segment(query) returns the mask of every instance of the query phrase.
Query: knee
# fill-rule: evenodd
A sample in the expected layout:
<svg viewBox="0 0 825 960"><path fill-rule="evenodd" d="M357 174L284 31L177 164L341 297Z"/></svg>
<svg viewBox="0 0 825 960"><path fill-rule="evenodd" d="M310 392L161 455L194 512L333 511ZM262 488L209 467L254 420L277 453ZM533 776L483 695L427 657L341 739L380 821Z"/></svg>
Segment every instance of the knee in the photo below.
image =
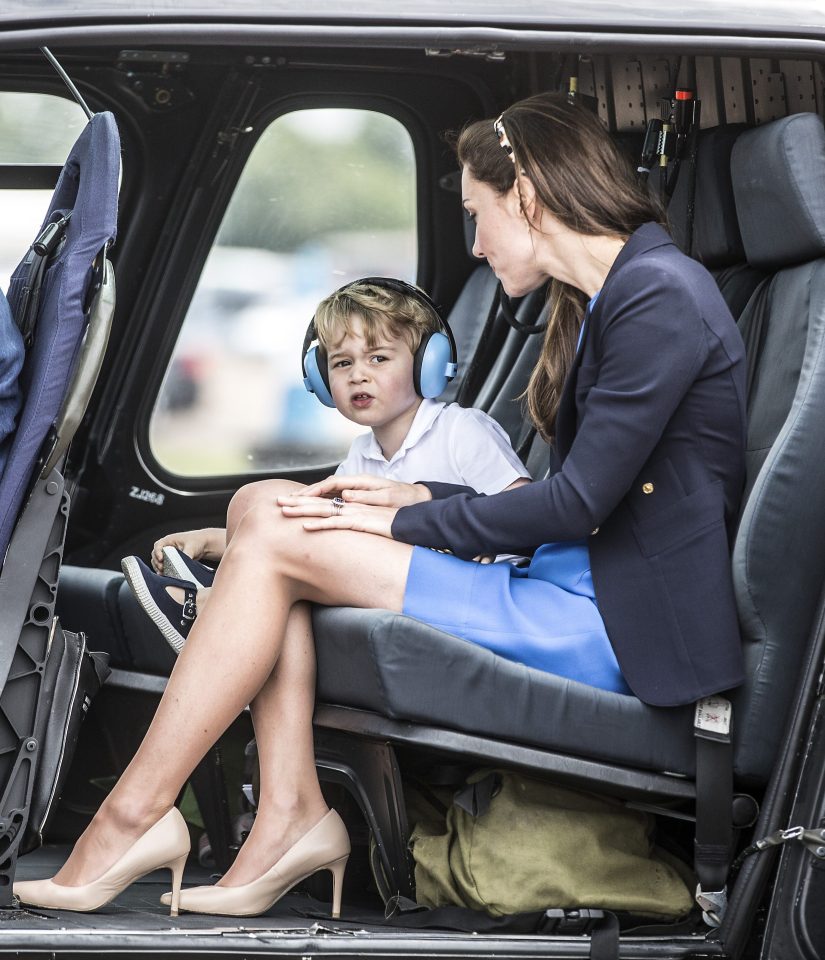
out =
<svg viewBox="0 0 825 960"><path fill-rule="evenodd" d="M265 515L269 507L269 515L276 512L280 517L280 512L276 507L276 500L279 495L298 492L302 489L303 485L287 480L274 479L255 482L246 485L240 488L231 499L227 513L227 540L231 539L235 534L241 522L249 511L259 507Z"/></svg>
<svg viewBox="0 0 825 960"><path fill-rule="evenodd" d="M255 482L243 486L235 493L230 502L227 513L227 535L233 534L243 517L251 507L263 500L263 482Z"/></svg>
<svg viewBox="0 0 825 960"><path fill-rule="evenodd" d="M296 523L285 518L277 504L274 496L270 493L266 497L254 499L246 506L228 537L228 552L235 554L248 550L253 551L257 556L266 557L268 563L289 551L289 540Z"/></svg>

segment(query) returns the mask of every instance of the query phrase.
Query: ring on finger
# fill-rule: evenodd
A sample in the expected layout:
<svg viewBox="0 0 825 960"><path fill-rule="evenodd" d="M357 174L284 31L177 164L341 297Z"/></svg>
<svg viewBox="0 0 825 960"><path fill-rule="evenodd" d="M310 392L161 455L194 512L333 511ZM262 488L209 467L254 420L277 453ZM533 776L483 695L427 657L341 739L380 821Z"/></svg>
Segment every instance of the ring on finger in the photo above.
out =
<svg viewBox="0 0 825 960"><path fill-rule="evenodd" d="M343 510L345 502L341 497L336 497L332 499L332 516L340 516Z"/></svg>

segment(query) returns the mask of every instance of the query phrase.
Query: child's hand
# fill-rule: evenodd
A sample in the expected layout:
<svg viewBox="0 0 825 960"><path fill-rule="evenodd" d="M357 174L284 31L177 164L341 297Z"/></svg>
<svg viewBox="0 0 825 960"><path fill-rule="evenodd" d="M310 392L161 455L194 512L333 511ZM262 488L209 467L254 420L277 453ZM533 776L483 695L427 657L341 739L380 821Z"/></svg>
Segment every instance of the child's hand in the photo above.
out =
<svg viewBox="0 0 825 960"><path fill-rule="evenodd" d="M396 508L348 502L336 503L328 498L302 495L278 496L277 502L286 517L307 518L302 525L306 531L337 530L350 530L374 534L392 539L391 526L396 513Z"/></svg>
<svg viewBox="0 0 825 960"><path fill-rule="evenodd" d="M182 551L193 559L210 561L219 561L224 553L226 544L226 531L222 528L204 528L202 529L175 533L159 539L154 543L151 558L152 566L156 572L162 573L163 560L162 549L167 546L172 546Z"/></svg>
<svg viewBox="0 0 825 960"><path fill-rule="evenodd" d="M370 475L333 476L305 488L304 495L315 497L340 497L348 503L398 508L432 499L429 489L421 484L404 483Z"/></svg>

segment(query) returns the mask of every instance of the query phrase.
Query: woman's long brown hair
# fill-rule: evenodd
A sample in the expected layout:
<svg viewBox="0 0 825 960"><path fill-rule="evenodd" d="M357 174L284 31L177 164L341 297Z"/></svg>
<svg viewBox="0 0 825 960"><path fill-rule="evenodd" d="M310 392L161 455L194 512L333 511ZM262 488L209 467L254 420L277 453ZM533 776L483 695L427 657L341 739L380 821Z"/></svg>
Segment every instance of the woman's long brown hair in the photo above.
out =
<svg viewBox="0 0 825 960"><path fill-rule="evenodd" d="M473 178L504 194L513 187L517 168L531 181L541 206L563 224L582 235L626 238L647 221L665 223L665 213L639 184L628 160L608 134L598 117L587 109L567 102L565 95L541 94L518 102L503 112L502 121L515 158L515 165L499 143L491 119L468 124L460 134L455 147L460 165L467 168ZM553 441L556 417L563 386L575 355L578 332L588 300L584 293L571 285L552 279L549 292L549 316L540 357L531 375L526 394L529 416L544 439ZM539 230L540 213L532 227Z"/></svg>

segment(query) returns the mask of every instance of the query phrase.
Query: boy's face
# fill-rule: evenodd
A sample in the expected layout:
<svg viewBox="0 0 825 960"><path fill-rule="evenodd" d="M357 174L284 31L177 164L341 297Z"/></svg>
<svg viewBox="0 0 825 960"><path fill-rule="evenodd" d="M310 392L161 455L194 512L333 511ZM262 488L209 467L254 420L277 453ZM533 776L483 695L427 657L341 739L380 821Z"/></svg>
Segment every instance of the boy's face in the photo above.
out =
<svg viewBox="0 0 825 960"><path fill-rule="evenodd" d="M421 402L413 387L413 355L405 340L384 334L377 345L370 349L363 335L361 318L354 314L350 319L351 332L330 348L328 356L330 389L336 408L348 419L373 429L391 426L395 420L402 418Z"/></svg>

